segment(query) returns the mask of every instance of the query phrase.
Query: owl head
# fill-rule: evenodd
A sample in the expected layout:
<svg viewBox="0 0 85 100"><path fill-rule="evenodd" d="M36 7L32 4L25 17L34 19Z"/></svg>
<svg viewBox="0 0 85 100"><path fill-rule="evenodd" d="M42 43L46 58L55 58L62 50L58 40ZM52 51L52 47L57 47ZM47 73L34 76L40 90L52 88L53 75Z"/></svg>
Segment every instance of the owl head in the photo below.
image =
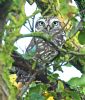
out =
<svg viewBox="0 0 85 100"><path fill-rule="evenodd" d="M47 34L52 34L53 33L54 34L59 32L61 28L61 22L57 19L59 18L53 17L45 17L43 18L39 18L36 23L35 26L35 31L40 32L49 33Z"/></svg>

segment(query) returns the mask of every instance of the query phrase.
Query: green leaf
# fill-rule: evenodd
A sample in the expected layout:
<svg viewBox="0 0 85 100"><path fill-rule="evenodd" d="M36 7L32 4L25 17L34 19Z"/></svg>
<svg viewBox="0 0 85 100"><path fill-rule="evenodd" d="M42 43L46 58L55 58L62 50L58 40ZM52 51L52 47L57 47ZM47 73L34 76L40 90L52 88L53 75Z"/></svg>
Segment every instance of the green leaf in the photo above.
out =
<svg viewBox="0 0 85 100"><path fill-rule="evenodd" d="M67 84L71 85L72 88L82 87L85 86L85 75L82 75L80 78L76 77L77 78L73 78L67 82L69 83Z"/></svg>
<svg viewBox="0 0 85 100"><path fill-rule="evenodd" d="M32 69L35 69L36 67L37 62L35 60L32 65Z"/></svg>
<svg viewBox="0 0 85 100"><path fill-rule="evenodd" d="M41 0L42 2L47 3L48 3L48 0Z"/></svg>
<svg viewBox="0 0 85 100"><path fill-rule="evenodd" d="M74 35L79 33L77 32L79 28L79 23L77 19L76 18L72 18L72 21L71 19L72 22L71 21L72 26L72 27L68 32L67 36L68 38L74 36L76 36Z"/></svg>
<svg viewBox="0 0 85 100"><path fill-rule="evenodd" d="M45 100L45 97L37 93L32 93L29 95L29 99L27 100Z"/></svg>
<svg viewBox="0 0 85 100"><path fill-rule="evenodd" d="M83 87L83 90L82 90L85 96L85 87Z"/></svg>
<svg viewBox="0 0 85 100"><path fill-rule="evenodd" d="M18 6L20 4L20 0L13 0L16 6Z"/></svg>
<svg viewBox="0 0 85 100"><path fill-rule="evenodd" d="M45 97L42 95L45 92L45 90L47 90L46 85L43 84L41 82L40 84L35 84L35 83L32 83L32 85L30 87L28 95L26 96L27 99L24 100L46 100ZM29 98L29 99L28 99Z"/></svg>
<svg viewBox="0 0 85 100"><path fill-rule="evenodd" d="M56 90L59 92L63 92L64 90L64 86L63 82L59 81L58 82L58 88Z"/></svg>
<svg viewBox="0 0 85 100"><path fill-rule="evenodd" d="M29 86L29 88L36 87L36 83L34 82L32 82Z"/></svg>
<svg viewBox="0 0 85 100"><path fill-rule="evenodd" d="M47 77L50 81L51 82L56 82L56 78L57 79L59 75L56 73L52 74L52 73L47 76Z"/></svg>
<svg viewBox="0 0 85 100"><path fill-rule="evenodd" d="M74 100L81 100L81 99L78 93L77 92L73 92L72 90L71 95L72 96Z"/></svg>
<svg viewBox="0 0 85 100"><path fill-rule="evenodd" d="M45 87L47 86L41 83L39 84L37 84L32 87L31 87L29 92L30 94L34 92L39 93L37 94L42 94L47 88Z"/></svg>
<svg viewBox="0 0 85 100"><path fill-rule="evenodd" d="M83 31L81 31L78 36L78 41L79 39L80 44L84 45L85 43L85 30Z"/></svg>
<svg viewBox="0 0 85 100"><path fill-rule="evenodd" d="M80 53L84 54L83 53L85 54L85 47L81 47L83 48L80 48Z"/></svg>

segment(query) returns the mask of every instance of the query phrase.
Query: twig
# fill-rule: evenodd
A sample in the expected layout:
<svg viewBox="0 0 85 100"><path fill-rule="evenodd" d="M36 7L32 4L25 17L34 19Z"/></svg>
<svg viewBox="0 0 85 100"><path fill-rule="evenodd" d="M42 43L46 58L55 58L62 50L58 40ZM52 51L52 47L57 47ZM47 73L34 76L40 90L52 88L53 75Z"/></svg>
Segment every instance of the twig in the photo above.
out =
<svg viewBox="0 0 85 100"><path fill-rule="evenodd" d="M20 97L22 97L23 95L27 91L28 88L30 83L31 84L35 80L37 74L39 74L44 68L38 69L38 70L35 70L35 73L31 77L28 82L25 84L25 87L24 90L21 90L21 92L19 93L17 98L20 99ZM22 89L23 89L23 88Z"/></svg>
<svg viewBox="0 0 85 100"><path fill-rule="evenodd" d="M30 28L28 28L25 24L24 26L31 32Z"/></svg>
<svg viewBox="0 0 85 100"><path fill-rule="evenodd" d="M28 23L31 30L31 33L33 29L31 24L28 18Z"/></svg>
<svg viewBox="0 0 85 100"><path fill-rule="evenodd" d="M34 22L35 16L33 16L32 19L32 32L34 32Z"/></svg>
<svg viewBox="0 0 85 100"><path fill-rule="evenodd" d="M30 83L34 80L35 80L35 77L37 73L36 71L31 77L29 81L29 83L28 81L25 85L25 89L24 90L20 90L22 91L18 94L18 98L22 97L25 92L26 92L28 88ZM23 89L23 88L22 87L22 89Z"/></svg>

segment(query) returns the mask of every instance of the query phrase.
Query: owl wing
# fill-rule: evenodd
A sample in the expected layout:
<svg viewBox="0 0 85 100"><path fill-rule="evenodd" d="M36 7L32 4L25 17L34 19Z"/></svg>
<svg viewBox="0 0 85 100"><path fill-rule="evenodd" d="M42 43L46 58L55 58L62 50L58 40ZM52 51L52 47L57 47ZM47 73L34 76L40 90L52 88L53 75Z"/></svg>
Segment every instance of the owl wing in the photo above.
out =
<svg viewBox="0 0 85 100"><path fill-rule="evenodd" d="M32 39L32 40L28 47L26 51L27 51L28 55L30 53L34 53L32 52L34 49L35 53L33 56L33 59L39 63L39 64L43 65L49 62L50 62L50 61L54 56L58 54L58 50L57 52L50 44L50 43L47 42L42 39L36 38Z"/></svg>

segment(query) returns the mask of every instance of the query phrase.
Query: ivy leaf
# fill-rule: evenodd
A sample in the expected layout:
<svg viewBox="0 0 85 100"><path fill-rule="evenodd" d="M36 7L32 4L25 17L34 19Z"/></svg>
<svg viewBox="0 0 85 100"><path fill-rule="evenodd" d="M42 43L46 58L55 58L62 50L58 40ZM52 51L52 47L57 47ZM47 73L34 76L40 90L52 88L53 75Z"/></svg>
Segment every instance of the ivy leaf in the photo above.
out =
<svg viewBox="0 0 85 100"><path fill-rule="evenodd" d="M78 41L79 39L80 44L84 45L85 43L85 30L84 30L80 32L78 36Z"/></svg>

